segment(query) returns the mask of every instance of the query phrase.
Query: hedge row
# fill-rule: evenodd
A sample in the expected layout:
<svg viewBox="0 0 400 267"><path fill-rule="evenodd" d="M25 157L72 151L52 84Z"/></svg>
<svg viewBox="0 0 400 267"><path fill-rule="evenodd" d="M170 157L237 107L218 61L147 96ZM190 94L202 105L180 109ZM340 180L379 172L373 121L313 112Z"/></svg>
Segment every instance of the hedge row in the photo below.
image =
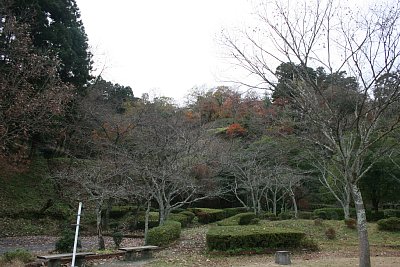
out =
<svg viewBox="0 0 400 267"><path fill-rule="evenodd" d="M225 212L221 209L200 208L199 208L192 208L191 211L195 214L198 219L198 222L205 224L206 224L218 221L223 219L226 218Z"/></svg>
<svg viewBox="0 0 400 267"><path fill-rule="evenodd" d="M241 207L238 207L234 208L217 209L205 208L193 208L187 209L194 212L200 223L206 224L222 220L223 219L231 217L238 214L247 212L248 210L245 208Z"/></svg>
<svg viewBox="0 0 400 267"><path fill-rule="evenodd" d="M209 250L216 250L223 251L241 249L250 249L263 248L278 249L291 248L300 246L302 241L305 236L304 232L285 229L273 228L268 228L263 226L249 225L244 226L219 226L210 228L206 236L207 246Z"/></svg>
<svg viewBox="0 0 400 267"><path fill-rule="evenodd" d="M313 211L313 215L315 218L319 218L329 220L343 220L344 218L344 213L342 208L323 208L321 209L317 209ZM369 210L366 210L366 213L367 221L377 221L381 219L392 217L396 217L400 218L400 210L391 209L388 209L380 211L377 212ZM350 210L350 216L354 218L356 217L356 211L353 207Z"/></svg>
<svg viewBox="0 0 400 267"><path fill-rule="evenodd" d="M250 212L246 213L241 213L222 220L218 222L217 221L217 225L222 226L228 226L243 225L247 225L253 222L255 222L256 216L254 213Z"/></svg>
<svg viewBox="0 0 400 267"><path fill-rule="evenodd" d="M380 220L377 222L379 231L380 230L392 231L395 232L400 231L400 218L395 217L391 217L389 218Z"/></svg>
<svg viewBox="0 0 400 267"><path fill-rule="evenodd" d="M149 229L147 237L146 244L150 245L161 246L165 246L171 243L180 237L181 230L181 226L180 222L167 220L168 221L165 221L164 225L155 227L151 229Z"/></svg>
<svg viewBox="0 0 400 267"><path fill-rule="evenodd" d="M344 220L344 212L342 208L320 208L322 209L317 209L313 211L313 215L315 218L319 218L327 220ZM354 208L350 208L350 216L352 217L356 217L356 211Z"/></svg>

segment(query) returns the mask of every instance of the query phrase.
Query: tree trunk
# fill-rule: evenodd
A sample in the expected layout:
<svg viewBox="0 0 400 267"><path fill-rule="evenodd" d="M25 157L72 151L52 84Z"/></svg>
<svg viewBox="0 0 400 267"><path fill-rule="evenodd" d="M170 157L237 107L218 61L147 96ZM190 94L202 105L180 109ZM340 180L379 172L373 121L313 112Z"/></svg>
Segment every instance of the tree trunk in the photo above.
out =
<svg viewBox="0 0 400 267"><path fill-rule="evenodd" d="M368 238L367 225L365 209L361 193L357 185L353 184L352 187L352 192L355 206L357 214L357 224L359 240L359 248L360 252L359 259L359 267L371 267L369 242Z"/></svg>
<svg viewBox="0 0 400 267"><path fill-rule="evenodd" d="M102 235L102 203L98 202L96 205L96 223L97 227L98 245L98 249L101 250L105 250L105 244L104 239Z"/></svg>
<svg viewBox="0 0 400 267"><path fill-rule="evenodd" d="M149 217L151 200L148 200L147 204L147 208L145 214L145 245L147 245L148 239L147 240L148 235L148 231L149 227L148 228Z"/></svg>
<svg viewBox="0 0 400 267"><path fill-rule="evenodd" d="M343 208L344 214L344 218L347 219L345 220L350 219L350 209L348 201L347 203L344 203Z"/></svg>
<svg viewBox="0 0 400 267"><path fill-rule="evenodd" d="M164 205L159 205L159 225L163 225L165 221L165 210Z"/></svg>
<svg viewBox="0 0 400 267"><path fill-rule="evenodd" d="M294 211L294 216L296 220L298 217L298 210L296 201L295 196L292 192L290 195L293 203Z"/></svg>

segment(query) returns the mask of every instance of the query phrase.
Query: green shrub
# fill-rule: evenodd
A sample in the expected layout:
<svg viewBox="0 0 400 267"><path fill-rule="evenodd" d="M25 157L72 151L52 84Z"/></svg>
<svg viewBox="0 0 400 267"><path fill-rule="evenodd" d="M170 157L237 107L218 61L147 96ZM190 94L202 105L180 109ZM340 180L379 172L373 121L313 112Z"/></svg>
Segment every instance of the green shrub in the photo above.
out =
<svg viewBox="0 0 400 267"><path fill-rule="evenodd" d="M286 229L271 228L255 225L248 225L246 226L219 226L210 228L206 236L208 250L216 250L223 251L239 249L270 248L275 249L299 247L305 235L303 232Z"/></svg>
<svg viewBox="0 0 400 267"><path fill-rule="evenodd" d="M20 261L26 263L31 261L35 259L34 258L32 254L28 251L23 249L18 249L14 251L9 251L4 253L2 257L2 259L6 262L11 262L15 260Z"/></svg>
<svg viewBox="0 0 400 267"><path fill-rule="evenodd" d="M327 230L326 228L325 235L328 239L332 240L336 238L336 231L331 227L330 226Z"/></svg>
<svg viewBox="0 0 400 267"><path fill-rule="evenodd" d="M67 220L73 217L73 212L70 207L64 204L58 203L56 203L54 204L44 211L44 215L55 219L63 220Z"/></svg>
<svg viewBox="0 0 400 267"><path fill-rule="evenodd" d="M259 216L261 219L273 221L279 220L279 217L273 213L271 212L264 212L259 215Z"/></svg>
<svg viewBox="0 0 400 267"><path fill-rule="evenodd" d="M192 217L190 216L188 216L182 213L174 213L169 215L168 220L170 220L180 222L182 227L187 227L187 225L191 223L192 219Z"/></svg>
<svg viewBox="0 0 400 267"><path fill-rule="evenodd" d="M112 237L116 248L119 248L121 243L122 243L123 237L123 233L118 231L114 232L113 231Z"/></svg>
<svg viewBox="0 0 400 267"><path fill-rule="evenodd" d="M400 210L394 209L386 209L382 212L384 212L384 217L386 218L395 217L400 218Z"/></svg>
<svg viewBox="0 0 400 267"><path fill-rule="evenodd" d="M223 209L223 210L225 214L225 218L228 218L236 215L241 213L245 213L249 210L247 208L243 207L236 207L234 208L227 208Z"/></svg>
<svg viewBox="0 0 400 267"><path fill-rule="evenodd" d="M292 219L296 216L294 216L294 212L290 211L285 211L287 212L281 212L278 216L280 220L283 220Z"/></svg>
<svg viewBox="0 0 400 267"><path fill-rule="evenodd" d="M186 215L188 218L190 224L196 216L195 215L193 212L186 210L181 212L179 213L181 214L183 214Z"/></svg>
<svg viewBox="0 0 400 267"><path fill-rule="evenodd" d="M239 225L247 225L251 224L252 220L255 219L256 219L256 215L254 213L250 212L246 213L240 214L241 216L239 218Z"/></svg>
<svg viewBox="0 0 400 267"><path fill-rule="evenodd" d="M368 222L374 222L385 218L384 211L379 211L377 212L373 210L366 210L366 217Z"/></svg>
<svg viewBox="0 0 400 267"><path fill-rule="evenodd" d="M58 240L55 245L55 249L59 252L63 253L66 252L72 252L73 250L74 240L75 234L72 230L66 229L62 232L62 233L61 237ZM77 247L80 248L81 248L81 243L79 239L78 240Z"/></svg>
<svg viewBox="0 0 400 267"><path fill-rule="evenodd" d="M242 225L246 225L250 224L252 219L256 217L253 212L249 212L247 213L241 213L228 218L226 218L222 220L217 222L217 225L222 226L229 226Z"/></svg>
<svg viewBox="0 0 400 267"><path fill-rule="evenodd" d="M320 218L326 220L344 220L344 212L342 208L320 208L322 209L317 209L313 211L313 215L318 218ZM350 216L352 217L356 217L356 212L354 208L350 208Z"/></svg>
<svg viewBox="0 0 400 267"><path fill-rule="evenodd" d="M137 210L137 206L127 205L123 205L125 206L112 206L111 210L109 212L109 218L114 219L119 219L127 215L127 214Z"/></svg>
<svg viewBox="0 0 400 267"><path fill-rule="evenodd" d="M149 229L147 237L146 244L151 245L161 246L165 246L169 244L180 237L181 229L181 225L179 222L175 221L171 221L167 220L168 221L165 221L164 225L158 226L151 229Z"/></svg>
<svg viewBox="0 0 400 267"><path fill-rule="evenodd" d="M300 247L311 251L319 251L319 249L320 249L318 244L315 240L311 238L306 237L302 239L300 243Z"/></svg>
<svg viewBox="0 0 400 267"><path fill-rule="evenodd" d="M356 229L357 225L357 223L356 219L351 218L349 219L345 219L344 221L346 225L349 229Z"/></svg>
<svg viewBox="0 0 400 267"><path fill-rule="evenodd" d="M249 224L251 225L255 225L259 224L260 220L259 218L253 218L250 222Z"/></svg>
<svg viewBox="0 0 400 267"><path fill-rule="evenodd" d="M171 213L182 213L183 211L187 211L185 209L181 208L177 208L173 210L172 209Z"/></svg>
<svg viewBox="0 0 400 267"><path fill-rule="evenodd" d="M377 222L379 231L380 230L393 231L395 232L400 231L400 218L394 217L389 217L391 218L383 219L382 219Z"/></svg>
<svg viewBox="0 0 400 267"><path fill-rule="evenodd" d="M148 227L150 228L157 227L159 224L159 213L157 212L149 212L149 216ZM145 212L141 212L136 215L136 224L135 229L141 229L141 230L145 229Z"/></svg>
<svg viewBox="0 0 400 267"><path fill-rule="evenodd" d="M199 208L194 208L193 211L196 215L198 219L199 222L205 224L218 221L223 219L225 218L225 214L223 210L219 209Z"/></svg>
<svg viewBox="0 0 400 267"><path fill-rule="evenodd" d="M301 219L305 219L309 220L313 219L313 214L314 216L313 212L307 211L298 211L298 218Z"/></svg>

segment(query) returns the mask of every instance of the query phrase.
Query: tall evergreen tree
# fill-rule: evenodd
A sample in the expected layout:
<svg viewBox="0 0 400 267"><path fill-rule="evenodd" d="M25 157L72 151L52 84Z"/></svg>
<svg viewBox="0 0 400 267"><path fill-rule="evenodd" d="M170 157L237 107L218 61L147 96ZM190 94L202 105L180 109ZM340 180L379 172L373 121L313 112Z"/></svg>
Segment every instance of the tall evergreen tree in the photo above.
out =
<svg viewBox="0 0 400 267"><path fill-rule="evenodd" d="M19 22L30 25L34 47L55 53L61 62L60 66L58 71L62 80L65 82L73 84L78 90L82 90L83 86L91 79L90 73L91 67L91 55L88 49L87 39L82 22L80 19L80 13L75 0L15 0L8 1L14 14Z"/></svg>

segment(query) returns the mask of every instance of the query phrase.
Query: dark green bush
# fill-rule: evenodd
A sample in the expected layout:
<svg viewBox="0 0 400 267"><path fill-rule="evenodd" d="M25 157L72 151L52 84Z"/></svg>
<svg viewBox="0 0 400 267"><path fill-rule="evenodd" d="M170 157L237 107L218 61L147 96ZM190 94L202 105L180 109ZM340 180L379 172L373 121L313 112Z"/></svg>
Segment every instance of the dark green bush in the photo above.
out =
<svg viewBox="0 0 400 267"><path fill-rule="evenodd" d="M250 212L246 213L240 214L241 216L239 218L239 225L247 225L251 224L252 220L255 219L256 219L256 215L254 213Z"/></svg>
<svg viewBox="0 0 400 267"><path fill-rule="evenodd" d="M305 235L303 232L286 229L271 228L255 225L249 225L245 226L219 226L210 228L206 236L208 250L216 250L223 251L241 249L268 248L278 249L299 247Z"/></svg>
<svg viewBox="0 0 400 267"><path fill-rule="evenodd" d="M225 218L228 218L236 215L241 213L245 213L249 210L247 208L243 207L236 207L234 208L227 208L223 209L223 210L225 214Z"/></svg>
<svg viewBox="0 0 400 267"><path fill-rule="evenodd" d="M219 209L199 208L194 208L193 211L196 215L198 219L199 222L205 224L218 221L223 219L225 218L225 214L223 210Z"/></svg>
<svg viewBox="0 0 400 267"><path fill-rule="evenodd" d="M318 243L313 239L306 237L301 240L300 247L305 249L307 250L314 251L318 251L320 249Z"/></svg>
<svg viewBox="0 0 400 267"><path fill-rule="evenodd" d="M167 220L168 221L165 221L164 225L155 227L151 229L149 229L146 244L151 245L161 246L165 246L169 244L180 237L181 229L181 225L179 222L175 221L171 221Z"/></svg>
<svg viewBox="0 0 400 267"><path fill-rule="evenodd" d="M180 222L182 227L187 227L187 225L191 223L192 219L192 217L190 216L188 216L182 213L172 213L174 214L170 214L168 220L170 220Z"/></svg>
<svg viewBox="0 0 400 267"><path fill-rule="evenodd" d="M44 215L52 218L62 220L66 220L70 219L73 215L73 212L70 207L64 204L58 203L56 203L54 204L44 211Z"/></svg>
<svg viewBox="0 0 400 267"><path fill-rule="evenodd" d="M273 221L279 220L279 217L273 213L271 212L263 212L259 215L260 219L261 219Z"/></svg>
<svg viewBox="0 0 400 267"><path fill-rule="evenodd" d="M193 212L186 210L179 213L186 215L188 218L190 224L196 216Z"/></svg>
<svg viewBox="0 0 400 267"><path fill-rule="evenodd" d="M226 218L222 220L217 222L217 225L222 226L229 226L242 225L246 225L250 224L252 219L256 217L253 212L249 212L247 213L241 213L228 218Z"/></svg>
<svg viewBox="0 0 400 267"><path fill-rule="evenodd" d="M18 249L14 251L9 251L4 253L2 257L5 262L11 262L15 260L21 261L22 262L27 263L33 260L34 260L34 258L32 254L28 251L23 249Z"/></svg>
<svg viewBox="0 0 400 267"><path fill-rule="evenodd" d="M379 231L380 230L392 231L395 232L400 231L400 218L394 217L389 217L391 218L383 219L382 219L377 222Z"/></svg>
<svg viewBox="0 0 400 267"><path fill-rule="evenodd" d="M132 212L137 210L137 207L135 206L129 205L125 205L123 206L113 206L109 212L109 217L112 219L119 219Z"/></svg>
<svg viewBox="0 0 400 267"><path fill-rule="evenodd" d="M62 234L61 236L58 240L55 245L56 252L57 251L62 253L67 252L72 252L73 250L74 240L75 234L72 230L66 229L62 232ZM81 248L81 243L79 239L78 240L77 247L80 248Z"/></svg>
<svg viewBox="0 0 400 267"><path fill-rule="evenodd" d="M298 211L298 218L301 219L305 219L309 220L313 219L313 212L307 211Z"/></svg>
<svg viewBox="0 0 400 267"><path fill-rule="evenodd" d="M181 208L177 208L173 210L172 209L171 213L182 213L183 211L187 211L185 209Z"/></svg>
<svg viewBox="0 0 400 267"><path fill-rule="evenodd" d="M278 216L280 220L285 220L292 219L296 216L294 216L294 212L290 211L285 211L287 212L281 212Z"/></svg>
<svg viewBox="0 0 400 267"><path fill-rule="evenodd" d="M374 222L385 218L384 212L382 211L378 211L378 212L370 210L366 210L366 215L367 221L372 222Z"/></svg>
<svg viewBox="0 0 400 267"><path fill-rule="evenodd" d="M148 227L150 228L157 227L159 224L159 213L157 212L150 212L149 215ZM143 230L145 227L145 212L141 212L136 215L136 228L134 229L139 229Z"/></svg>
<svg viewBox="0 0 400 267"><path fill-rule="evenodd" d="M112 237L116 248L119 248L121 243L122 243L123 237L123 233L118 231L117 232L113 232Z"/></svg>
<svg viewBox="0 0 400 267"><path fill-rule="evenodd" d="M313 214L315 217L327 220L344 220L344 212L342 208L320 208L322 209L317 209L313 211ZM350 208L350 216L352 217L356 217L356 212L354 208Z"/></svg>
<svg viewBox="0 0 400 267"><path fill-rule="evenodd" d="M384 217L386 218L395 217L400 218L400 210L394 209L386 209L382 212L384 212Z"/></svg>

